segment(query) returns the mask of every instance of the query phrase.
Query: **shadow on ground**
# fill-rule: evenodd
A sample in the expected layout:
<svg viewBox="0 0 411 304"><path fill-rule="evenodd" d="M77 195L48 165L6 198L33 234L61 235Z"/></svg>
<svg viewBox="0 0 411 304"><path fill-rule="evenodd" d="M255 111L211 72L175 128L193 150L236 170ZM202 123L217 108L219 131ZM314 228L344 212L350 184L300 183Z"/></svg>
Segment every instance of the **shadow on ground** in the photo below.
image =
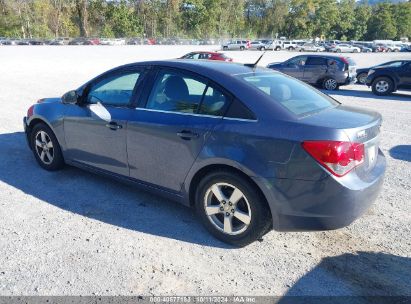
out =
<svg viewBox="0 0 411 304"><path fill-rule="evenodd" d="M358 252L355 254L345 254L338 256L324 258L318 265L297 281L279 301L280 304L299 303L410 303L404 300L411 301L411 258L408 258L384 253L362 252ZM396 298L379 298L377 297L401 297L400 299ZM333 293L337 290L340 294ZM326 292L332 291L332 294ZM399 302L396 300L403 300ZM332 295L332 297L326 297Z"/></svg>
<svg viewBox="0 0 411 304"><path fill-rule="evenodd" d="M232 248L213 238L201 225L192 210L179 204L136 189L108 178L92 174L72 167L67 166L62 171L50 172L40 169L26 143L24 132L0 134L0 180L18 189L47 203L68 211L113 225L145 233L212 247Z"/></svg>
<svg viewBox="0 0 411 304"><path fill-rule="evenodd" d="M395 146L389 150L390 156L394 158L395 159L407 161L411 162L411 145L398 145L396 146Z"/></svg>
<svg viewBox="0 0 411 304"><path fill-rule="evenodd" d="M359 90L357 90L341 88L341 89L334 91L326 91L322 90L324 93L335 96L339 96L358 97L368 99L375 99L387 101L406 101L411 102L411 94L409 94L401 92L396 92L391 94L387 96L379 96L375 95L371 92L371 88L369 91Z"/></svg>

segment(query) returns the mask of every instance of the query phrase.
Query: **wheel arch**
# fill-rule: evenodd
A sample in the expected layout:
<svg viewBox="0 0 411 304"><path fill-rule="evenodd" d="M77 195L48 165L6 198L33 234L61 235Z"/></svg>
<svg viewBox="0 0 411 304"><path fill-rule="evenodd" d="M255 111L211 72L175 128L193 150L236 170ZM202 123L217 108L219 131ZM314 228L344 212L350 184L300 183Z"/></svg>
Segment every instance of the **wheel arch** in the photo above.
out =
<svg viewBox="0 0 411 304"><path fill-rule="evenodd" d="M27 136L30 148L33 149L32 144L30 139L32 130L36 124L43 123L48 126L53 133L57 140L61 148L62 146L62 145L61 141L57 135L53 127L47 120L42 117L38 116L35 117L30 119L30 120L27 126L26 136Z"/></svg>
<svg viewBox="0 0 411 304"><path fill-rule="evenodd" d="M373 78L372 82L372 86L376 80L377 82L377 79L382 78L387 78L391 80L393 84L393 86L394 92L397 88L397 82L395 78L391 75L387 74L380 74L382 75L377 75Z"/></svg>
<svg viewBox="0 0 411 304"><path fill-rule="evenodd" d="M259 185L247 174L238 168L225 164L210 164L203 167L196 172L191 179L189 183L187 196L188 202L187 202L189 206L193 206L195 198L196 187L205 176L213 172L220 171L228 171L241 176L246 180L256 189L267 209L270 213L270 217L273 218L273 213L275 213L275 210L272 210L272 208L268 202L266 195Z"/></svg>

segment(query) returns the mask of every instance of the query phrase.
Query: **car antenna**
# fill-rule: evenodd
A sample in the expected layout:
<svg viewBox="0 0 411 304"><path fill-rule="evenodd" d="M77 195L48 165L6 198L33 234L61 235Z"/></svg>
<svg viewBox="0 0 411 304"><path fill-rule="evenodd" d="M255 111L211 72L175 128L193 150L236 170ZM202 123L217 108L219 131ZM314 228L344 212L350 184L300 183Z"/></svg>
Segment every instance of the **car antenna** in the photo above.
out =
<svg viewBox="0 0 411 304"><path fill-rule="evenodd" d="M256 62L252 64L251 63L245 64L244 64L245 66L253 68L253 72L254 72L257 66L257 65L260 61L267 51L267 49L265 49L262 55L258 58ZM273 42L268 46L269 48L273 43Z"/></svg>

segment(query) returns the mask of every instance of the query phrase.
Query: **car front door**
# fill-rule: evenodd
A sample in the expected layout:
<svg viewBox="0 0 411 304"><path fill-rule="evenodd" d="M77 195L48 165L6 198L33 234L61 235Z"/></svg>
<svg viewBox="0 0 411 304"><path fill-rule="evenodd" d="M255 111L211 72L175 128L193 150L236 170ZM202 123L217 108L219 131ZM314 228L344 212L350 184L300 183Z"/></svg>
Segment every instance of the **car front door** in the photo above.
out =
<svg viewBox="0 0 411 304"><path fill-rule="evenodd" d="M400 83L400 88L411 89L411 62L407 64L405 64L403 65L398 73L399 76L401 80Z"/></svg>
<svg viewBox="0 0 411 304"><path fill-rule="evenodd" d="M130 114L130 106L134 97L136 96L136 87L142 74L142 70L128 70L110 73L99 78L87 86L82 96L79 104L68 105L65 112L64 125L65 138L67 149L66 156L68 160L126 176L130 175L127 163L126 136L126 126L128 118Z"/></svg>
<svg viewBox="0 0 411 304"><path fill-rule="evenodd" d="M128 125L127 141L128 161L130 169L130 176L141 181L168 189L174 192L180 192L186 176L212 130L221 119L228 102L224 94L210 86L209 81L187 72L174 69L164 68L152 73L152 88L143 99L143 103L136 108L130 118Z"/></svg>
<svg viewBox="0 0 411 304"><path fill-rule="evenodd" d="M281 72L296 78L299 79L303 79L304 75L304 66L306 62L307 58L307 56L297 56L285 62L281 68Z"/></svg>

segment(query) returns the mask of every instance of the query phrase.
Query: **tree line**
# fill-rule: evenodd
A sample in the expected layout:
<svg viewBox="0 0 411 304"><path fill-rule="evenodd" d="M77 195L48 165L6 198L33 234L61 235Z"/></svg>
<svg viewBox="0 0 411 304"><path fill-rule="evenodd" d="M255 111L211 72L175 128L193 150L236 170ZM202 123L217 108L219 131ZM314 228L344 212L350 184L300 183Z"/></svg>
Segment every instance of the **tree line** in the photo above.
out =
<svg viewBox="0 0 411 304"><path fill-rule="evenodd" d="M397 3L385 2L370 5L365 0L358 2L354 0L0 0L0 36L26 38L76 37L148 37L215 38L242 37L248 38L285 36L289 38L303 38L324 37L328 39L353 40L398 39L411 36L411 1Z"/></svg>

